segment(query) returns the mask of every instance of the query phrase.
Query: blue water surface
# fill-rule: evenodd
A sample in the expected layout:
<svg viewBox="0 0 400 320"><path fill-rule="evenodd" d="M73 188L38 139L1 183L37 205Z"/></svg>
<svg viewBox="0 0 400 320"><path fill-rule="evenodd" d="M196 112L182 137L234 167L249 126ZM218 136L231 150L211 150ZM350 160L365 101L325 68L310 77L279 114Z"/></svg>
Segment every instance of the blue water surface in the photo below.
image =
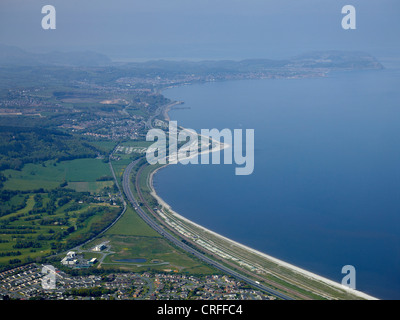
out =
<svg viewBox="0 0 400 320"><path fill-rule="evenodd" d="M356 71L330 74L327 78L246 80L219 82L184 86L167 90L163 93L173 100L183 100L189 109L170 111L170 117L180 125L199 131L203 128L255 129L255 168L253 174L246 176L235 176L235 165L171 165L157 172L154 182L157 193L182 215L210 229L251 247L341 283L343 265L353 265L356 269L356 289L383 299L400 299L400 76L398 68L375 71Z"/></svg>

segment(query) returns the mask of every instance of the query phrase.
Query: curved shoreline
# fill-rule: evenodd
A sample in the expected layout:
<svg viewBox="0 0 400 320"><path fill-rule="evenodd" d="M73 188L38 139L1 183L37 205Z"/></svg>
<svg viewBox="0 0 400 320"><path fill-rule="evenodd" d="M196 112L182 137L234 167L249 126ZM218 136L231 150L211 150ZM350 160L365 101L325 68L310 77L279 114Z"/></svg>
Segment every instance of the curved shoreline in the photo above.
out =
<svg viewBox="0 0 400 320"><path fill-rule="evenodd" d="M181 215L172 209L170 205L166 202L157 194L153 184L154 175L161 169L167 167L168 163L152 171L149 175L148 182L151 194L159 203L162 207L168 210L177 218L189 224L234 246L236 246L262 258L270 261L280 266L288 269L307 278L321 282L329 286L343 290L358 297L369 300L380 300L375 297L358 290L350 288L339 283L319 275L296 266L257 250L230 239L200 225ZM170 121L170 118L168 114L169 108L164 108L163 113L166 116L164 121ZM220 151L226 147L226 145L222 144L222 148L215 150L213 149L208 152Z"/></svg>
<svg viewBox="0 0 400 320"><path fill-rule="evenodd" d="M339 283L306 270L281 260L262 252L242 244L219 234L196 223L181 215L172 209L170 205L161 198L156 192L153 183L154 175L160 170L167 167L170 164L166 164L150 172L148 181L152 196L157 200L162 207L167 209L177 218L200 229L205 232L210 234L226 242L259 256L264 259L268 260L278 265L286 268L294 272L302 275L306 277L323 283L330 286L347 291L349 293L361 298L369 300L379 300L379 299L365 293L345 286Z"/></svg>
<svg viewBox="0 0 400 320"><path fill-rule="evenodd" d="M345 286L339 283L306 270L278 259L262 252L242 244L219 234L196 223L181 215L172 209L170 205L163 200L156 192L153 185L153 177L160 169L164 168L169 165L167 164L158 168L151 172L149 176L149 187L150 187L152 196L159 202L161 206L167 209L176 217L208 233L229 243L261 257L275 263L280 266L287 268L294 272L302 275L308 278L322 282L325 284L344 290L351 294L369 300L380 300L377 298L372 296L365 293Z"/></svg>

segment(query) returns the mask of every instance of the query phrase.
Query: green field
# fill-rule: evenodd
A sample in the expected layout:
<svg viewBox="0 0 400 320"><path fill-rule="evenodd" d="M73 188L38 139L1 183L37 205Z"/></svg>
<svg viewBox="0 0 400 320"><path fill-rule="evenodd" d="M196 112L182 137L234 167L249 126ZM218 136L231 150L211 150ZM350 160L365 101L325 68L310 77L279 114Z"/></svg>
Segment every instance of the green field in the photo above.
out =
<svg viewBox="0 0 400 320"><path fill-rule="evenodd" d="M42 257L49 254L54 250L58 250L66 248L100 230L113 220L121 209L118 207L114 207L101 203L96 204L85 201L76 201L81 199L80 194L72 191L58 189L50 193L29 194L25 207L9 214L4 215L0 217L0 265L7 265L28 262L35 258Z"/></svg>
<svg viewBox="0 0 400 320"><path fill-rule="evenodd" d="M114 141L104 140L106 141L100 140L93 140L95 141L90 141L90 144L94 145L98 149L108 153L112 151L116 145L116 142Z"/></svg>
<svg viewBox="0 0 400 320"><path fill-rule="evenodd" d="M154 143L151 141L146 141L140 140L142 141L136 140L130 140L121 143L120 146L129 147L146 148L150 146L150 145Z"/></svg>
<svg viewBox="0 0 400 320"><path fill-rule="evenodd" d="M134 271L143 271L147 270L164 271L177 271L186 273L201 274L214 274L219 272L200 261L189 256L185 253L169 244L165 239L158 237L146 237L113 235L106 238L111 241L112 251L116 253L106 257L102 266L104 268L114 268L117 266ZM140 263L118 262L114 260L127 259L136 259L141 258L148 260L144 263Z"/></svg>
<svg viewBox="0 0 400 320"><path fill-rule="evenodd" d="M121 179L124 171L127 165L132 162L132 160L130 156L126 155L125 156L121 156L121 159L117 161L112 161L112 165L114 169L115 174L117 178L117 179Z"/></svg>
<svg viewBox="0 0 400 320"><path fill-rule="evenodd" d="M47 161L42 164L26 164L20 171L8 169L2 172L7 179L1 191L2 202L0 208L0 267L32 261L47 255L54 251L63 250L79 243L95 235L113 221L121 211L121 207L109 205L119 201L115 198L111 200L110 195L115 194L114 183L111 176L109 165L100 159L85 158L61 162Z"/></svg>
<svg viewBox="0 0 400 320"><path fill-rule="evenodd" d="M76 182L68 182L68 187L75 190L79 192L85 192L87 191L91 193L99 193L102 189L106 188L110 188L114 185L114 181L80 181Z"/></svg>
<svg viewBox="0 0 400 320"><path fill-rule="evenodd" d="M8 169L3 171L3 173L8 179L4 184L4 189L25 191L26 190L33 190L41 188L46 189L51 189L56 187L64 181L71 182L96 182L96 179L111 174L108 163L106 163L99 159L87 158L89 159L79 159L57 163L53 161L48 161L43 164L26 164L21 171ZM78 184L79 191L94 191L99 186L89 185L88 183L86 190ZM74 187L73 183L70 187Z"/></svg>
<svg viewBox="0 0 400 320"><path fill-rule="evenodd" d="M109 235L134 236L145 237L162 237L150 227L134 212L133 208L129 206L126 211L122 218L112 227L108 230L106 234Z"/></svg>

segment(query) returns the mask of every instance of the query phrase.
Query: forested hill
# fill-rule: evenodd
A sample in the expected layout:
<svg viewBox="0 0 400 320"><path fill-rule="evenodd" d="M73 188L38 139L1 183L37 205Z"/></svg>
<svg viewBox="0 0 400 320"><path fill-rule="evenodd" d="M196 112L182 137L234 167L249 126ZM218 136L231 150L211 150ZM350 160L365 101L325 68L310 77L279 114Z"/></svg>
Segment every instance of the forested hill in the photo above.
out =
<svg viewBox="0 0 400 320"><path fill-rule="evenodd" d="M0 170L9 169L21 169L25 163L37 163L55 158L58 161L76 159L74 158L96 157L100 151L73 135L56 130L52 130L35 127L22 127L0 126Z"/></svg>

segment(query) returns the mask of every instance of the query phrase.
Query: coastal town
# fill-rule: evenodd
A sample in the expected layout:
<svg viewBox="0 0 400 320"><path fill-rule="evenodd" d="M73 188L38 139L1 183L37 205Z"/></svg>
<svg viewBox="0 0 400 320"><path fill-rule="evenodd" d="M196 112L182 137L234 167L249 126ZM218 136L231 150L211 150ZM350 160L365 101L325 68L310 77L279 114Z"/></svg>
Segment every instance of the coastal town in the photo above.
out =
<svg viewBox="0 0 400 320"><path fill-rule="evenodd" d="M43 265L34 263L3 271L0 275L0 300L22 300L146 300L274 300L275 298L251 287L240 281L225 275L198 276L174 273L166 273L144 272L139 273L129 272L102 272L94 270L83 275L71 275L64 271L55 268L55 289L49 289L43 288L43 280L46 275L43 271Z"/></svg>

